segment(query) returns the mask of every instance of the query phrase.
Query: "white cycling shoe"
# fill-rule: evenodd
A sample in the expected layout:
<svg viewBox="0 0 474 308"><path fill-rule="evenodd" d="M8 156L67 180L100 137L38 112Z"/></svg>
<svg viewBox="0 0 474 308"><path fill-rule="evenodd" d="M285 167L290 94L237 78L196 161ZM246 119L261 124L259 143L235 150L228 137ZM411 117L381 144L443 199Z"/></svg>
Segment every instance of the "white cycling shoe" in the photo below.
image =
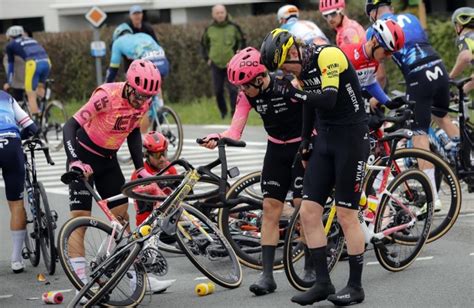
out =
<svg viewBox="0 0 474 308"><path fill-rule="evenodd" d="M175 279L171 280L159 280L156 278L150 275L148 275L147 293L148 292L154 294L158 293L162 293L166 291L176 280Z"/></svg>
<svg viewBox="0 0 474 308"><path fill-rule="evenodd" d="M12 261L11 264L11 268L14 273L20 273L24 271L25 266L23 261Z"/></svg>

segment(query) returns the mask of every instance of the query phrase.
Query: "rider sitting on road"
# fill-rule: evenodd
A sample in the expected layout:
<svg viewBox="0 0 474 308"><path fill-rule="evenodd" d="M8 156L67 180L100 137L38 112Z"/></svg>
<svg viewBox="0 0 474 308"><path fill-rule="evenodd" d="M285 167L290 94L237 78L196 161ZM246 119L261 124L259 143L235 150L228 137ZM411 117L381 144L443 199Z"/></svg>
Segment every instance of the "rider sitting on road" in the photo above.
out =
<svg viewBox="0 0 474 308"><path fill-rule="evenodd" d="M277 286L273 277L273 269L276 247L280 238L279 231L279 222L283 209L288 190L293 190L294 205L298 206L301 202L301 193L304 170L299 159L295 159L301 139L302 105L273 92L277 77L273 74L269 74L260 61L260 52L252 47L246 47L233 57L228 64L227 72L229 81L240 89L237 99L236 110L233 116L230 128L223 133L210 135L205 138L203 146L213 150L217 145L217 139L224 137L239 140L247 121L250 110L254 108L260 115L263 121L265 130L268 134L268 142L262 170L261 187L263 194L263 219L261 231L261 237L263 273L257 282L250 286L250 291L258 296L274 292ZM313 270L308 268L308 275Z"/></svg>
<svg viewBox="0 0 474 308"><path fill-rule="evenodd" d="M0 166L5 184L5 189L7 200L11 214L10 226L13 245L11 260L11 267L14 273L19 273L23 271L25 267L22 256L22 249L26 234L26 213L24 207L23 197L25 178L25 163L21 140L33 135L37 133L38 128L26 113L8 93L0 90ZM20 126L23 128L20 133Z"/></svg>
<svg viewBox="0 0 474 308"><path fill-rule="evenodd" d="M463 7L456 10L452 15L452 19L458 38L456 43L459 50L459 53L455 65L449 75L451 79L456 78L465 71L472 71L474 47L474 8L470 7ZM466 94L474 88L474 74L471 73L472 80L464 85L463 90Z"/></svg>
<svg viewBox="0 0 474 308"><path fill-rule="evenodd" d="M169 63L166 57L165 52L161 46L149 35L145 33L139 33L133 34L133 31L127 23L121 23L115 30L113 34L113 40L110 63L106 78L107 83L113 82L115 79L122 60L123 56L130 60L143 59L151 61L158 69L162 78L167 76L169 72ZM163 105L163 101L161 91L153 99L152 107L149 112L148 117L143 117L140 127L142 134L146 133L150 124L150 119L157 108Z"/></svg>

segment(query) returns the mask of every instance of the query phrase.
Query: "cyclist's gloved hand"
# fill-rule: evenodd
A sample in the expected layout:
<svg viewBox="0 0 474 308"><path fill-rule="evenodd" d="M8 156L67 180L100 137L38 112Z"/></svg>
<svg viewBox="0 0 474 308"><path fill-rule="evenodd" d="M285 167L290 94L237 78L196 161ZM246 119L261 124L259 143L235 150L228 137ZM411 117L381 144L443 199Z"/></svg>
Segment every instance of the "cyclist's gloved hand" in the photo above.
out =
<svg viewBox="0 0 474 308"><path fill-rule="evenodd" d="M133 191L138 194L142 194L154 196L166 196L166 195L160 188L157 183L150 183L152 184L137 186L139 187L134 188Z"/></svg>
<svg viewBox="0 0 474 308"><path fill-rule="evenodd" d="M154 175L150 173L143 167L138 169L137 170L137 174L138 178L146 178L154 176Z"/></svg>
<svg viewBox="0 0 474 308"><path fill-rule="evenodd" d="M217 133L213 133L211 134L210 134L204 138L203 139L204 143L203 143L200 145L209 149L213 149L217 146L217 142L221 137L221 135Z"/></svg>
<svg viewBox="0 0 474 308"><path fill-rule="evenodd" d="M384 105L388 108L392 110L392 109L396 109L401 107L402 106L406 104L406 100L403 97L399 96L397 97L395 97L391 100L385 103Z"/></svg>
<svg viewBox="0 0 474 308"><path fill-rule="evenodd" d="M293 98L295 93L296 93L296 89L293 85L290 79L286 77L278 77L274 79L273 92L276 95L280 95L287 99Z"/></svg>
<svg viewBox="0 0 474 308"><path fill-rule="evenodd" d="M88 164L81 162L83 161L78 160L71 162L69 165L69 170L76 170L81 171L84 175L84 176L88 177L93 174L93 170L91 166Z"/></svg>
<svg viewBox="0 0 474 308"><path fill-rule="evenodd" d="M312 153L313 147L311 140L307 139L303 139L301 142L298 150L301 156L302 161L308 161Z"/></svg>

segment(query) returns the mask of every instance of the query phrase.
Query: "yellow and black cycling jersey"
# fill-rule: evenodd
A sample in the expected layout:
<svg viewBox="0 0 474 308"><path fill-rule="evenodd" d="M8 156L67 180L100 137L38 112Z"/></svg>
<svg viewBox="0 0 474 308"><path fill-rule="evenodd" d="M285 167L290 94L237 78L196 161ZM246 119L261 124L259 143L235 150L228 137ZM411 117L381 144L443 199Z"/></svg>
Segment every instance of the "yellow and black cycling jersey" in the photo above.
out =
<svg viewBox="0 0 474 308"><path fill-rule="evenodd" d="M470 31L466 33L459 36L456 43L459 50L459 52L461 52L465 50L469 50L474 56L474 31ZM470 62L473 64L474 60Z"/></svg>
<svg viewBox="0 0 474 308"><path fill-rule="evenodd" d="M326 45L324 46L311 46L307 49L309 60L308 64L303 67L303 70L299 78L303 91L297 91L296 96L303 96L305 102L304 107L305 109L304 114L306 124L313 123L315 115L319 118L317 122L319 127L336 126L349 126L367 123L367 116L364 109L364 104L362 99L360 86L356 72L343 52L338 47ZM308 130L309 126L304 129Z"/></svg>

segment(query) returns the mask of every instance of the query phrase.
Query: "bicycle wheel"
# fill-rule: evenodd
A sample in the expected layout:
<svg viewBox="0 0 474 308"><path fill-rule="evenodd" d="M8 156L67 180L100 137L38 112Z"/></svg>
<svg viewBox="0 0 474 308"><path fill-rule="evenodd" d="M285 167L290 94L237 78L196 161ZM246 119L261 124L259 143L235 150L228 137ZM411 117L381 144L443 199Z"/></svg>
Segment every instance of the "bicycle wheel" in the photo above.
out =
<svg viewBox="0 0 474 308"><path fill-rule="evenodd" d="M375 220L375 233L382 233L386 236L381 240L374 242L374 246L375 254L379 262L385 269L395 272L403 270L413 263L428 239L430 229L433 218L434 207L432 190L429 178L425 174L424 172L416 169L411 169L397 175L387 188L388 193L383 194L381 201L378 208ZM389 230L397 227L402 229L395 232ZM404 224L409 224L407 227L401 228Z"/></svg>
<svg viewBox="0 0 474 308"><path fill-rule="evenodd" d="M38 220L35 213L38 213L38 207L36 198L33 197L31 200L32 204L29 204L29 198L25 198L27 204L26 209L26 218L27 222L26 227L25 243L25 247L22 253L24 259L29 259L31 264L35 267L39 265L40 259L40 244L39 229Z"/></svg>
<svg viewBox="0 0 474 308"><path fill-rule="evenodd" d="M56 222L51 213L46 193L43 184L39 181L37 188L39 193L38 198L39 211L37 217L39 228L40 245L44 263L49 274L49 275L53 275L55 273L57 254L55 244L55 234Z"/></svg>
<svg viewBox="0 0 474 308"><path fill-rule="evenodd" d="M181 248L192 263L206 276L214 282L226 288L236 288L242 283L242 269L235 253L230 244L220 231L206 216L196 209L187 205L182 205L184 210L177 224L176 238Z"/></svg>
<svg viewBox="0 0 474 308"><path fill-rule="evenodd" d="M456 221L460 211L462 198L461 187L459 181L454 172L445 161L438 156L430 152L421 149L413 148L408 148L404 149L397 149L394 154L394 159L391 164L392 175L394 176L401 171L413 168L418 169L418 159L425 160L433 164L438 175L442 177L441 186L438 192L439 198L443 205L443 209L439 212L435 213L431 228L430 235L428 241L430 243L440 238L449 231ZM377 188L382 171L369 170L366 177L367 181L366 190L367 195L372 194L374 187ZM374 164L378 166L387 166L388 157L381 157Z"/></svg>
<svg viewBox="0 0 474 308"><path fill-rule="evenodd" d="M68 119L67 114L63 105L60 101L55 100L48 102L43 115L43 135L46 141L54 140L59 142L53 149L57 150L61 149L63 145L62 138L62 131L64 125Z"/></svg>
<svg viewBox="0 0 474 308"><path fill-rule="evenodd" d="M118 232L114 232L114 239L110 239L113 233L112 227L102 220L91 217L79 217L68 220L62 227L58 235L58 257L66 275L76 289L81 289L85 284L77 274L73 266L71 259L82 256L78 251L84 250L85 274L84 280L89 280L92 273L101 266L106 257L106 248L110 245L113 252L116 243L115 238ZM140 263L134 262L133 267L129 269L127 273L108 295L105 303L100 304L110 306L133 306L141 302L145 294L146 278L146 273L144 268ZM85 293L85 296L90 299L108 280L113 278L114 271L119 269L121 262L117 262L111 270L106 272L99 283L95 283L92 288ZM70 236L76 232L84 233L84 241L75 240Z"/></svg>
<svg viewBox="0 0 474 308"><path fill-rule="evenodd" d="M238 257L241 264L250 268L260 270L262 269L261 233L263 201L263 196L260 185L261 176L261 172L257 171L249 174L241 178L232 185L227 194L227 199L230 200L242 197L247 197L246 200L232 207L226 207L219 209L218 220L219 228L232 246ZM283 258L284 228L280 232L282 236L275 253L274 270L283 268Z"/></svg>
<svg viewBox="0 0 474 308"><path fill-rule="evenodd" d="M186 176L185 174L180 174L178 175L164 175L156 176L134 180L127 183L122 186L122 194L133 199L145 201L156 201L163 202L167 197L167 195L155 195L139 189L150 184L157 184L161 189L168 188L173 190L179 186ZM186 201L200 200L215 197L219 191L219 181L207 176L202 176L193 188L193 190L183 199Z"/></svg>
<svg viewBox="0 0 474 308"><path fill-rule="evenodd" d="M153 121L152 126L153 130L159 131L167 138L169 142L168 151L168 157L170 161L175 160L179 158L182 151L184 134L182 124L180 119L176 112L169 106L163 106L158 109L156 116L153 116L152 121Z"/></svg>
<svg viewBox="0 0 474 308"><path fill-rule="evenodd" d="M310 288L314 283L316 276L314 270L314 266L311 261L308 246L307 248L300 219L299 206L295 211L290 221L285 238L284 252L283 257L284 270L290 284L296 289L300 291L304 291ZM334 217L327 236L327 260L329 273L335 268L343 250L345 239L342 231L342 227L338 224L336 218ZM328 224L329 211L328 207L323 215L323 225Z"/></svg>

